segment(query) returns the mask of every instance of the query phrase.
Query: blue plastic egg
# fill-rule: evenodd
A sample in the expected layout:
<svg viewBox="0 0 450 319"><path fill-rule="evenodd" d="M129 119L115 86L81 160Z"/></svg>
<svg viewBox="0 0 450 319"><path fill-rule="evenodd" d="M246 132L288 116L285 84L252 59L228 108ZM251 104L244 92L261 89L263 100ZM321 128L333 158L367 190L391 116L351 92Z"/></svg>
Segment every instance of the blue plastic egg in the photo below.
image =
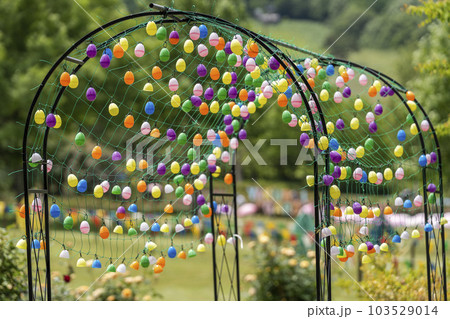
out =
<svg viewBox="0 0 450 319"><path fill-rule="evenodd" d="M411 200L408 199L404 201L404 208L410 208L412 207L412 203Z"/></svg>
<svg viewBox="0 0 450 319"><path fill-rule="evenodd" d="M401 239L399 235L398 234L394 236L392 240L393 243L401 243Z"/></svg>
<svg viewBox="0 0 450 319"><path fill-rule="evenodd" d="M177 253L175 247L171 246L172 247L169 247L167 252L170 259L171 258L175 258Z"/></svg>
<svg viewBox="0 0 450 319"><path fill-rule="evenodd" d="M103 51L103 54L105 54L109 56L109 57L111 61L113 57L113 53L111 49L107 48Z"/></svg>
<svg viewBox="0 0 450 319"><path fill-rule="evenodd" d="M431 232L433 229L432 225L429 223L427 223L424 227L424 231L427 232Z"/></svg>
<svg viewBox="0 0 450 319"><path fill-rule="evenodd" d="M368 178L367 174L364 170L362 173L362 178L360 180L361 183L366 183Z"/></svg>
<svg viewBox="0 0 450 319"><path fill-rule="evenodd" d="M406 137L406 135L405 131L401 129L402 130L399 130L397 135L397 139L401 142L405 141Z"/></svg>
<svg viewBox="0 0 450 319"><path fill-rule="evenodd" d="M149 101L150 102L147 102L145 106L145 110L146 114L151 115L153 114L155 110L155 106L153 102Z"/></svg>
<svg viewBox="0 0 450 319"><path fill-rule="evenodd" d="M57 204L53 204L50 209L50 213L51 217L56 218L58 218L59 217L61 212L59 206Z"/></svg>
<svg viewBox="0 0 450 319"><path fill-rule="evenodd" d="M81 179L78 183L77 186L77 190L80 192L84 193L87 189L87 181L85 179Z"/></svg>
<svg viewBox="0 0 450 319"><path fill-rule="evenodd" d="M332 76L334 73L334 66L330 64L326 67L326 73L328 76Z"/></svg>
<svg viewBox="0 0 450 319"><path fill-rule="evenodd" d="M96 259L95 259L92 264L92 268L100 268L102 267L101 264L100 260Z"/></svg>
<svg viewBox="0 0 450 319"><path fill-rule="evenodd" d="M206 26L202 24L202 25L199 26L200 36L200 38L204 39L205 38L206 38L208 34L208 30Z"/></svg>
<svg viewBox="0 0 450 319"><path fill-rule="evenodd" d="M199 224L200 220L199 222L199 217L196 215L194 215L191 219L192 223L195 224Z"/></svg>
<svg viewBox="0 0 450 319"><path fill-rule="evenodd" d="M335 151L339 149L339 145L338 141L334 138L332 138L329 143L330 148Z"/></svg>
<svg viewBox="0 0 450 319"><path fill-rule="evenodd" d="M35 249L40 249L40 243L38 239L34 239L32 243L32 248Z"/></svg>
<svg viewBox="0 0 450 319"><path fill-rule="evenodd" d="M128 211L130 212L137 213L137 205L133 203L134 204L132 204L128 207Z"/></svg>
<svg viewBox="0 0 450 319"><path fill-rule="evenodd" d="M421 167L426 167L427 163L427 160L426 155L422 154L419 158L418 162Z"/></svg>
<svg viewBox="0 0 450 319"><path fill-rule="evenodd" d="M159 232L160 230L160 226L156 221L152 224L151 229L151 231L155 232Z"/></svg>

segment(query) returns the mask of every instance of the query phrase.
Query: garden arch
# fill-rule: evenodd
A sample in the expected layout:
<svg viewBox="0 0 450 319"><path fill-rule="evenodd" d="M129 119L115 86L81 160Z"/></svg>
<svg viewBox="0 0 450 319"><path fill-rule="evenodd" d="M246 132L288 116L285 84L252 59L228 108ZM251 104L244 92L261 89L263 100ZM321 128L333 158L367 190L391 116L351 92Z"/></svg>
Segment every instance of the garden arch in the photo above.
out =
<svg viewBox="0 0 450 319"><path fill-rule="evenodd" d="M303 146L319 149L326 166L320 169L317 160L313 160L317 300L331 299L331 268L333 251L341 248L338 255L345 259L348 245L352 245L353 238L340 237L338 240L327 234L334 227L330 214L340 205L337 183L346 187L348 205L361 200L351 199L351 195L356 190L365 203L365 186L341 175L334 177L337 164L345 161L351 141L344 140L347 132L333 135L334 127L327 124L336 115L323 108L329 106L323 96L316 94L319 81L313 81L320 68L310 67L311 64L362 70L384 84L387 99L391 90L404 109L407 110L417 131L421 147L411 156L417 165L420 154L431 158L422 170L422 183L425 223L432 224L433 213L439 220L443 217L440 150L433 127L421 105L413 99L430 126L434 144L427 146L419 128L421 126L404 96L407 90L389 78L369 68L365 68L351 62L325 57L307 51L309 61L296 54L283 52L280 48L306 53L304 50L265 37L222 19L203 14L150 5L156 11L143 12L120 18L105 24L83 37L71 47L53 65L39 87L28 112L23 138L24 210L33 214L25 214L29 300L51 300L50 244L56 241L57 251L80 253L81 256L93 256L95 261L108 260L113 265L124 258L130 266L134 257L113 254L111 247L126 243L125 240L108 237L110 252L101 251L95 237L95 252L83 247L84 239L80 234L78 247L72 227L74 221L69 210L76 203L76 226L85 221L100 231L117 226L133 229L141 221L141 236L130 242L130 248L149 232L151 235L144 249L136 251L144 259L152 256L147 244L157 236L144 227L146 211L167 213L163 204L174 206L179 213L173 224L180 225L178 218L192 221L201 207L205 224L210 217L213 263L214 300L240 300L238 236L236 215L236 179L234 170L237 147L231 147L228 160L221 158L229 143L236 145L239 138L246 138L244 128L248 118L276 92L280 106L290 109L283 112L283 122L299 121L301 130L309 139ZM425 232L429 299L446 301L444 225ZM223 50L226 52L228 61L216 70L222 76L222 85L217 82L220 78L210 72L216 64L208 50L215 50L208 37L213 32L225 38ZM56 237L50 237L50 225L54 224L54 233L69 215L72 218L72 226L67 230L73 237L73 247L65 247ZM433 192L438 195L434 210L428 209L427 193L430 182L425 170L433 169L438 172L438 186ZM181 48L180 33L189 40L194 25L206 26L207 36L198 29L198 47ZM187 244L186 237L177 234L163 240L160 246L169 246L178 252ZM111 217L104 212L135 204L143 214L132 211L123 219ZM436 243L441 239L441 252L436 244L436 269L430 264L429 237L432 231ZM174 174L166 173L169 163L186 161L187 154L193 148L185 171L179 174L180 168ZM182 186L181 196L161 194L162 185ZM212 155L223 161L193 171L191 168ZM374 184L369 186L370 194L379 197L392 194L386 186L380 192ZM188 98L192 95L186 87L200 81L200 96ZM329 142L337 135L343 139L345 147L331 149ZM350 173L361 166L368 169L370 161L357 160ZM207 211L206 198L201 193L207 183L209 187L208 205L215 212ZM96 57L85 54L89 43L96 45ZM260 59L254 66L241 65L245 58L236 53L248 55L246 61ZM141 133L133 131L135 119L147 123L141 127ZM228 171L226 183L216 182L215 176ZM83 132L83 143L74 142L74 131ZM159 149L169 143L172 153L170 158ZM211 128L216 136L203 145L201 139L209 135ZM51 214L50 199L60 210L59 214ZM100 209L103 217L88 213L88 208ZM134 195L138 182L145 184L145 190ZM380 240L392 240L389 238L357 239L362 243L367 239L381 244ZM157 144L165 131L169 139L167 143ZM127 116L120 114L121 121L115 119L116 107L121 114L125 108ZM180 71L176 60L184 59L184 70ZM111 160L102 155L102 148L113 155ZM162 75L154 74L150 68L157 65ZM147 163L136 169L139 156ZM325 183L324 177L333 176L334 183ZM178 139L184 133L188 142L183 144ZM127 61L113 68L109 66L116 61ZM167 33L163 36L157 32L163 25ZM123 191L128 187L132 193L127 199ZM226 86L225 97L220 97L219 90ZM113 186L119 186L119 193L113 197ZM235 248L231 252L226 250L228 241ZM106 73L104 82L95 75ZM176 32L168 36L168 25ZM342 158L336 164L335 157L338 152ZM356 143L368 137L359 135ZM75 74L77 86L72 78L64 78ZM92 159L87 148L93 146ZM157 25L148 27L149 19ZM115 86L105 80L113 78ZM203 196L199 202L191 197ZM381 150L387 154L388 144ZM142 156L145 153L151 157L145 160ZM127 175L122 174L125 166L128 171ZM64 180L69 176L69 187ZM113 132L109 138L104 132ZM198 175L205 172L203 180ZM39 242L43 249L36 249Z"/></svg>

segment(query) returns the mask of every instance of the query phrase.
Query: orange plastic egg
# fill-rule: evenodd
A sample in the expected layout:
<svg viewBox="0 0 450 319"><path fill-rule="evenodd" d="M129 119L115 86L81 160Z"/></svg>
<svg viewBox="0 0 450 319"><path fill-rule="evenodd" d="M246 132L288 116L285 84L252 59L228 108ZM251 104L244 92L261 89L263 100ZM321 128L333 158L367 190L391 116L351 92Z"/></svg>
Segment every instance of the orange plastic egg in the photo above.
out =
<svg viewBox="0 0 450 319"><path fill-rule="evenodd" d="M25 214L26 210L25 205L22 205L19 210L19 214L21 218L25 218Z"/></svg>
<svg viewBox="0 0 450 319"><path fill-rule="evenodd" d="M211 79L215 81L219 79L220 77L220 70L219 72L218 68L214 67L210 70L210 75Z"/></svg>
<svg viewBox="0 0 450 319"><path fill-rule="evenodd" d="M134 125L134 117L131 115L127 115L124 121L124 126L127 128L132 128Z"/></svg>
<svg viewBox="0 0 450 319"><path fill-rule="evenodd" d="M208 105L204 102L200 105L199 110L200 114L203 115L207 115L209 111L209 109Z"/></svg>
<svg viewBox="0 0 450 319"><path fill-rule="evenodd" d="M183 251L182 251L178 254L178 258L182 259L186 259L186 253Z"/></svg>
<svg viewBox="0 0 450 319"><path fill-rule="evenodd" d="M131 71L127 71L125 74L124 78L124 82L128 85L130 85L134 83L134 75Z"/></svg>
<svg viewBox="0 0 450 319"><path fill-rule="evenodd" d="M162 73L161 69L158 66L154 66L152 70L152 77L156 80L158 80L162 78Z"/></svg>
<svg viewBox="0 0 450 319"><path fill-rule="evenodd" d="M65 87L67 87L69 85L70 81L70 74L67 72L63 72L60 77L60 84Z"/></svg>
<svg viewBox="0 0 450 319"><path fill-rule="evenodd" d="M369 96L371 97L375 97L377 94L377 90L375 86L371 86L368 91Z"/></svg>
<svg viewBox="0 0 450 319"><path fill-rule="evenodd" d="M107 227L106 226L102 226L99 233L101 238L103 239L107 239L109 236L109 231Z"/></svg>
<svg viewBox="0 0 450 319"><path fill-rule="evenodd" d="M164 212L168 214L172 214L174 210L173 211L173 206L171 204L167 204L164 209Z"/></svg>
<svg viewBox="0 0 450 319"><path fill-rule="evenodd" d="M383 215L389 215L393 214L393 211L391 207L390 206L386 206L384 209L383 213L385 214Z"/></svg>
<svg viewBox="0 0 450 319"><path fill-rule="evenodd" d="M406 95L407 100L412 101L416 100L415 99L415 95L412 91L408 91L407 90Z"/></svg>
<svg viewBox="0 0 450 319"><path fill-rule="evenodd" d="M248 93L246 89L241 89L239 93L239 99L242 101L246 101L248 98Z"/></svg>
<svg viewBox="0 0 450 319"><path fill-rule="evenodd" d="M232 174L228 173L227 173L224 178L224 182L229 185L232 184L233 180L233 178Z"/></svg>
<svg viewBox="0 0 450 319"><path fill-rule="evenodd" d="M221 143L224 147L228 147L229 145L229 139L227 135L224 131L219 131L219 135Z"/></svg>
<svg viewBox="0 0 450 319"><path fill-rule="evenodd" d="M375 218L374 213L372 209L369 209L368 212L367 218L374 218L374 216Z"/></svg>
<svg viewBox="0 0 450 319"><path fill-rule="evenodd" d="M342 262L346 262L348 259L348 257L343 257L345 258L340 258L338 259Z"/></svg>
<svg viewBox="0 0 450 319"><path fill-rule="evenodd" d="M137 260L133 261L130 265L130 269L131 268L135 270L138 270L139 268L139 262Z"/></svg>
<svg viewBox="0 0 450 319"><path fill-rule="evenodd" d="M346 84L349 80L349 76L348 73L344 71L341 75L341 76L343 79Z"/></svg>
<svg viewBox="0 0 450 319"><path fill-rule="evenodd" d="M45 241L41 240L40 243L40 248L41 250L45 250L46 249L46 245Z"/></svg>
<svg viewBox="0 0 450 319"><path fill-rule="evenodd" d="M113 53L114 57L118 58L122 58L124 54L124 51L121 45L120 44L116 44L113 49Z"/></svg>
<svg viewBox="0 0 450 319"><path fill-rule="evenodd" d="M194 136L193 143L196 146L200 146L202 143L202 135L198 133Z"/></svg>
<svg viewBox="0 0 450 319"><path fill-rule="evenodd" d="M308 78L308 80L307 80L309 84L311 87L312 88L316 87L315 86L315 83L313 78Z"/></svg>
<svg viewBox="0 0 450 319"><path fill-rule="evenodd" d="M137 190L142 193L146 191L147 187L146 182L142 180L140 180L137 184Z"/></svg>
<svg viewBox="0 0 450 319"><path fill-rule="evenodd" d="M282 107L286 107L288 103L288 100L285 94L279 94L278 97L278 101L277 101L279 106Z"/></svg>
<svg viewBox="0 0 450 319"><path fill-rule="evenodd" d="M156 264L157 265L161 266L163 269L165 266L165 258L162 256L158 258Z"/></svg>
<svg viewBox="0 0 450 319"><path fill-rule="evenodd" d="M163 271L163 267L157 264L157 266L156 264L153 268L154 273L161 273Z"/></svg>
<svg viewBox="0 0 450 319"><path fill-rule="evenodd" d="M194 188L192 184L188 183L186 183L185 186L185 190L186 194L192 195L194 192Z"/></svg>
<svg viewBox="0 0 450 319"><path fill-rule="evenodd" d="M334 214L332 214L336 217L342 217L342 211L339 207L335 207Z"/></svg>
<svg viewBox="0 0 450 319"><path fill-rule="evenodd" d="M148 164L146 160L142 159L141 161L140 159L139 165L139 169L146 169L148 166Z"/></svg>
<svg viewBox="0 0 450 319"><path fill-rule="evenodd" d="M223 37L219 37L219 43L214 47L218 50L223 50L225 47L225 41Z"/></svg>
<svg viewBox="0 0 450 319"><path fill-rule="evenodd" d="M102 155L102 150L100 146L95 146L92 151L91 154L94 159L100 159Z"/></svg>
<svg viewBox="0 0 450 319"><path fill-rule="evenodd" d="M256 43L252 43L249 48L248 53L249 57L254 58L258 55L259 51L258 45Z"/></svg>

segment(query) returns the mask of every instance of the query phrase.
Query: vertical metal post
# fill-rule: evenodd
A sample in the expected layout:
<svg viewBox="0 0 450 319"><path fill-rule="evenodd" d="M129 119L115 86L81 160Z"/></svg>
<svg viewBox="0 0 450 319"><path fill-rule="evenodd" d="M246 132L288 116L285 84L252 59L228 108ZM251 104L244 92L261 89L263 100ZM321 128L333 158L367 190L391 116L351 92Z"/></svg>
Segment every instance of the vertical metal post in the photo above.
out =
<svg viewBox="0 0 450 319"><path fill-rule="evenodd" d="M237 154L237 148L233 153L232 165L231 172L233 179L233 195L234 217L234 234L238 234L238 227L237 204L237 200L236 179L236 175L235 171ZM235 251L236 272L237 288L237 301L241 301L240 292L240 282L239 259L239 246L236 238Z"/></svg>
<svg viewBox="0 0 450 319"><path fill-rule="evenodd" d="M212 247L212 251L213 273L214 295L214 301L218 301L217 279L217 275L216 271L217 267L216 262L216 254L215 247L216 243L215 226L215 214L213 204L214 200L213 195L213 177L211 171L210 174L210 205L212 213L211 214L211 231L213 238Z"/></svg>
<svg viewBox="0 0 450 319"><path fill-rule="evenodd" d="M316 277L316 297L317 301L322 301L321 283L320 254L321 256L320 238L319 225L320 227L319 204L318 175L318 165L316 159L314 162L314 209L315 211L314 216L315 226L314 230L315 234L315 255Z"/></svg>

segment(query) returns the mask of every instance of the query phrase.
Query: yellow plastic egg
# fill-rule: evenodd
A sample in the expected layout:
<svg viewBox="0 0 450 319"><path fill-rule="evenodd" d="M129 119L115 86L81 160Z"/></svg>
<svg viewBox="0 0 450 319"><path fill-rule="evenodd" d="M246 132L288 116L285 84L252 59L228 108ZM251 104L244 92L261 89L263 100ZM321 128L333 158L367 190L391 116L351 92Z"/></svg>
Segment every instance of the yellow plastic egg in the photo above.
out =
<svg viewBox="0 0 450 319"><path fill-rule="evenodd" d="M72 74L71 76L70 74L70 78L69 87L73 89L74 89L78 87L79 83L78 77L74 74Z"/></svg>
<svg viewBox="0 0 450 319"><path fill-rule="evenodd" d="M78 181L77 177L73 174L69 174L67 180L70 187L76 187L78 185Z"/></svg>
<svg viewBox="0 0 450 319"><path fill-rule="evenodd" d="M230 44L230 48L233 53L237 55L242 55L243 52L243 48L241 44L238 39L233 39Z"/></svg>
<svg viewBox="0 0 450 319"><path fill-rule="evenodd" d="M218 165L216 168L216 171L211 175L216 178L220 175L221 171L221 169Z"/></svg>
<svg viewBox="0 0 450 319"><path fill-rule="evenodd" d="M327 137L325 136L321 136L318 143L318 146L320 150L326 150L328 148L329 142Z"/></svg>
<svg viewBox="0 0 450 319"><path fill-rule="evenodd" d="M368 179L370 183L376 183L377 179L377 175L376 172L372 171L370 171L368 175Z"/></svg>
<svg viewBox="0 0 450 319"><path fill-rule="evenodd" d="M413 135L417 135L418 133L418 129L415 123L413 123L412 125L411 123L410 129L410 133Z"/></svg>
<svg viewBox="0 0 450 319"><path fill-rule="evenodd" d="M225 246L227 241L226 242L226 238L225 236L221 234L221 236L220 234L217 238L217 244L220 246Z"/></svg>
<svg viewBox="0 0 450 319"><path fill-rule="evenodd" d="M341 65L338 70L339 74L342 75L346 70L345 66Z"/></svg>
<svg viewBox="0 0 450 319"><path fill-rule="evenodd" d="M41 110L40 109L35 112L34 119L37 124L43 124L45 121L45 113Z"/></svg>
<svg viewBox="0 0 450 319"><path fill-rule="evenodd" d="M406 103L407 103L407 105L412 112L414 112L417 108L417 106L415 102L413 101L408 100Z"/></svg>
<svg viewBox="0 0 450 319"><path fill-rule="evenodd" d="M356 150L356 157L358 158L362 158L364 156L365 152L365 151L364 147L360 146L358 146Z"/></svg>
<svg viewBox="0 0 450 319"><path fill-rule="evenodd" d="M190 53L192 53L194 49L194 45L192 41L189 39L185 41L184 46L184 51L189 54Z"/></svg>
<svg viewBox="0 0 450 319"><path fill-rule="evenodd" d="M231 83L232 79L231 73L230 72L226 72L223 74L222 81L223 83L227 85Z"/></svg>
<svg viewBox="0 0 450 319"><path fill-rule="evenodd" d="M94 196L97 198L102 198L104 193L103 191L103 187L100 185L96 185L94 189Z"/></svg>
<svg viewBox="0 0 450 319"><path fill-rule="evenodd" d="M314 180L314 175L308 175L306 178L307 185L311 187L312 186L314 185L315 179Z"/></svg>
<svg viewBox="0 0 450 319"><path fill-rule="evenodd" d="M253 79L256 79L260 77L260 69L257 65L255 68L250 74Z"/></svg>
<svg viewBox="0 0 450 319"><path fill-rule="evenodd" d="M403 154L403 150L404 152L403 146L399 145L397 145L394 150L394 155L397 157L401 157Z"/></svg>
<svg viewBox="0 0 450 319"><path fill-rule="evenodd" d="M341 169L341 174L339 178L341 180L342 180L346 179L347 175L347 170L345 169Z"/></svg>
<svg viewBox="0 0 450 319"><path fill-rule="evenodd" d="M202 190L204 187L204 185L202 181L198 179L197 178L194 182L194 187L198 190Z"/></svg>
<svg viewBox="0 0 450 319"><path fill-rule="evenodd" d="M329 94L327 90L323 89L322 91L321 89L320 96L320 100L323 101L328 101L329 97Z"/></svg>
<svg viewBox="0 0 450 319"><path fill-rule="evenodd" d="M171 99L171 103L172 107L177 108L181 105L181 101L180 97L176 94L174 95L173 95Z"/></svg>
<svg viewBox="0 0 450 319"><path fill-rule="evenodd" d="M351 119L350 125L351 129L356 130L359 128L359 122L358 118L355 117Z"/></svg>
<svg viewBox="0 0 450 319"><path fill-rule="evenodd" d="M332 185L330 188L330 195L332 199L338 199L340 197L341 193L339 187L336 185Z"/></svg>
<svg viewBox="0 0 450 319"><path fill-rule="evenodd" d="M375 80L373 83L373 85L377 90L377 92L379 92L381 88L381 86L382 86L380 81L379 80Z"/></svg>
<svg viewBox="0 0 450 319"><path fill-rule="evenodd" d="M249 102L247 105L248 112L251 114L254 114L256 111L256 106L254 102Z"/></svg>
<svg viewBox="0 0 450 319"><path fill-rule="evenodd" d="M179 72L184 72L186 68L186 64L184 59L181 58L177 60L176 65L176 70Z"/></svg>
<svg viewBox="0 0 450 319"><path fill-rule="evenodd" d="M54 127L56 129L60 128L62 124L62 120L60 115L56 114L55 115L56 123Z"/></svg>
<svg viewBox="0 0 450 319"><path fill-rule="evenodd" d="M121 38L119 41L119 45L121 46L124 51L126 51L128 48L128 40L125 38Z"/></svg>
<svg viewBox="0 0 450 319"><path fill-rule="evenodd" d="M235 104L232 109L231 112L234 117L236 117L240 116L240 110L241 112L239 105Z"/></svg>
<svg viewBox="0 0 450 319"><path fill-rule="evenodd" d="M388 181L392 179L393 177L393 172L390 168L386 168L384 171L384 179Z"/></svg>
<svg viewBox="0 0 450 319"><path fill-rule="evenodd" d="M381 213L381 212L380 208L377 207L373 209L373 212L376 217L379 217Z"/></svg>
<svg viewBox="0 0 450 319"><path fill-rule="evenodd" d="M328 135L329 134L332 134L334 132L335 128L334 123L330 122L327 122L326 126L327 130Z"/></svg>
<svg viewBox="0 0 450 319"><path fill-rule="evenodd" d="M119 110L118 106L114 103L110 103L109 106L109 112L111 116L117 116L119 114Z"/></svg>
<svg viewBox="0 0 450 319"><path fill-rule="evenodd" d="M157 27L155 22L153 21L149 21L146 26L146 31L149 36L153 36L155 35L157 31Z"/></svg>
<svg viewBox="0 0 450 319"><path fill-rule="evenodd" d="M369 211L367 206L363 205L362 206L362 210L360 214L361 219L362 218L366 218L368 217L368 213Z"/></svg>
<svg viewBox="0 0 450 319"><path fill-rule="evenodd" d="M260 94L258 98L258 101L261 107L267 103L267 99L265 98L263 94Z"/></svg>
<svg viewBox="0 0 450 319"><path fill-rule="evenodd" d="M354 105L355 110L359 111L363 108L364 104L363 106L363 102L362 100L358 98L358 99L355 100Z"/></svg>
<svg viewBox="0 0 450 319"><path fill-rule="evenodd" d="M178 162L174 161L171 165L171 172L174 174L176 174L180 172L180 166Z"/></svg>
<svg viewBox="0 0 450 319"><path fill-rule="evenodd" d="M278 83L278 88L280 92L286 92L288 88L288 84L287 80L283 78L284 79L281 79Z"/></svg>
<svg viewBox="0 0 450 319"><path fill-rule="evenodd" d="M153 92L154 88L153 90L153 85L150 83L148 82L144 85L143 90L149 92Z"/></svg>
<svg viewBox="0 0 450 319"><path fill-rule="evenodd" d="M199 164L195 163L193 163L190 168L191 173L194 175L195 175L199 174L200 170Z"/></svg>
<svg viewBox="0 0 450 319"><path fill-rule="evenodd" d="M218 112L220 109L220 105L217 101L213 101L210 106L210 112L214 114L218 113Z"/></svg>
<svg viewBox="0 0 450 319"><path fill-rule="evenodd" d="M221 156L221 154L222 152L220 147L215 147L213 150L213 155L217 158L215 159L219 159Z"/></svg>
<svg viewBox="0 0 450 319"><path fill-rule="evenodd" d="M133 172L136 168L136 163L134 159L129 159L126 164L126 167L129 172Z"/></svg>
<svg viewBox="0 0 450 319"><path fill-rule="evenodd" d="M153 186L151 193L153 198L159 198L161 195L161 191L159 187L157 186Z"/></svg>

